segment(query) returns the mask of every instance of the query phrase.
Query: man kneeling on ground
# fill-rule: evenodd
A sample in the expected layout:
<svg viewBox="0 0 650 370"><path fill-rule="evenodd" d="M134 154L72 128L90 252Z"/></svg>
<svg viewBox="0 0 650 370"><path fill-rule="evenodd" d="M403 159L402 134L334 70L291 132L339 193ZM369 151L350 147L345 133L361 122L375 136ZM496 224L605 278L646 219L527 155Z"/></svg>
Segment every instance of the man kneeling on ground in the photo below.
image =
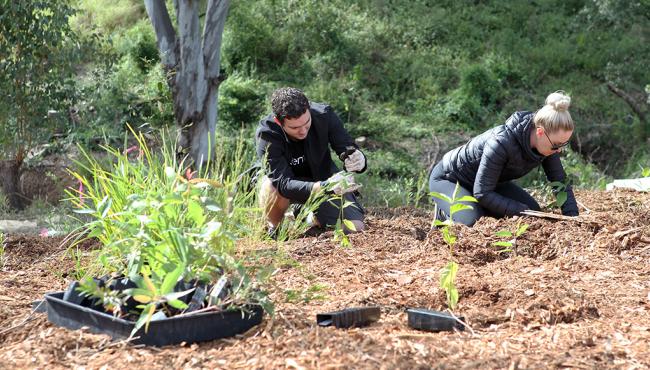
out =
<svg viewBox="0 0 650 370"><path fill-rule="evenodd" d="M269 226L269 232L272 236L291 204L304 204L311 195L323 191L330 192L342 197L353 204L343 208L343 218L352 222L357 232L364 229L364 212L353 192L356 188L352 174L341 175L330 154L330 146L338 156L344 156L344 169L349 172L362 173L366 168L366 158L344 128L340 119L329 105L314 102L310 103L302 91L294 88L286 87L274 91L271 99L273 113L262 119L256 132L257 155L260 160L265 160L269 173L262 180L259 198L266 213ZM340 199L322 202L314 213L313 226L330 227L336 225L340 212ZM347 232L353 231L343 228Z"/></svg>

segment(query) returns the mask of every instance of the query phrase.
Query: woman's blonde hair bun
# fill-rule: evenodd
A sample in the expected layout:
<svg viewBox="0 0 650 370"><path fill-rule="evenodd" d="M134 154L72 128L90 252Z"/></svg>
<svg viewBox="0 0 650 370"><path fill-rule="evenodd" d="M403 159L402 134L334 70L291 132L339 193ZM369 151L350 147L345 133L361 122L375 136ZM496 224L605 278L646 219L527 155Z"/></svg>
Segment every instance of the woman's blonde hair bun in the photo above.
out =
<svg viewBox="0 0 650 370"><path fill-rule="evenodd" d="M559 90L552 93L546 98L545 104L553 107L556 111L561 112L568 111L571 103L571 99L563 90Z"/></svg>
<svg viewBox="0 0 650 370"><path fill-rule="evenodd" d="M574 131L574 123L568 110L571 103L571 99L563 90L559 90L552 93L546 98L545 105L535 113L533 120L534 124L544 128L550 133L560 130L569 131Z"/></svg>

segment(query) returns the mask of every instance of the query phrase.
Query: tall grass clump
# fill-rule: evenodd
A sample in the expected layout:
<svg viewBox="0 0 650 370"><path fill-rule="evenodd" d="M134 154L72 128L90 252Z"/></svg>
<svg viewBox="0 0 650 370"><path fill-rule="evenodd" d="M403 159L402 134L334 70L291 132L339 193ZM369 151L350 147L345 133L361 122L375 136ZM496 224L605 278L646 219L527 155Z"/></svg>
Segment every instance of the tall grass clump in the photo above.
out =
<svg viewBox="0 0 650 370"><path fill-rule="evenodd" d="M125 313L125 303L131 298L139 303L135 314L139 316L135 331L150 321L154 314L161 312L167 317L185 312L188 308L188 298L194 289L213 290L201 304L224 310L261 305L269 312L273 308L264 290L265 282L270 274L270 269L255 265L236 257L236 239L248 234L261 216L261 210L253 207L255 194L249 185L251 176L244 170L250 163L243 140L239 140L232 151L226 150L227 145L217 145L215 160L197 174L182 159L178 160L176 148L172 141L164 138L160 153L155 153L149 148L143 135L134 133L137 143L124 150L104 147L112 163L100 162L84 152L85 160L79 164L81 172L72 172L80 184L79 189L68 193L77 213L89 216L91 221L85 225L86 238L98 238L102 247L82 284L82 291L102 303L105 309L116 315L134 315L133 310ZM118 293L107 291L91 277L106 273L113 279L127 277L136 286Z"/></svg>

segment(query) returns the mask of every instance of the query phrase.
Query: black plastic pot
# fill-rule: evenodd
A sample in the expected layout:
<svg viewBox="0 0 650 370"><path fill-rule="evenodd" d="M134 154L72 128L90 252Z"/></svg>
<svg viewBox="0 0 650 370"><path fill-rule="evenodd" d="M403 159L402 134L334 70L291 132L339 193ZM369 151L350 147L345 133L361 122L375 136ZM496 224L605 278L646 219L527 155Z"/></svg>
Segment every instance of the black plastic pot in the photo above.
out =
<svg viewBox="0 0 650 370"><path fill-rule="evenodd" d="M463 331L465 327L463 324L465 321L463 316L459 316L457 319L447 313L443 312L419 308L410 308L406 310L408 318L408 325L412 328L420 330L436 332L443 331L455 331L453 330Z"/></svg>
<svg viewBox="0 0 650 370"><path fill-rule="evenodd" d="M363 307L349 308L339 311L317 314L317 324L320 326L333 326L338 328L363 327L379 320L381 314L380 307L376 306L369 307Z"/></svg>
<svg viewBox="0 0 650 370"><path fill-rule="evenodd" d="M182 342L191 343L230 337L242 333L259 324L262 320L263 312L261 306L251 306L249 314L242 311L209 312L166 318L161 320L151 321L147 332L142 328L135 334L132 343L159 346L178 344ZM48 320L56 325L75 330L85 326L92 332L102 334L107 334L116 339L128 338L135 325L134 321L127 321L99 311L63 300L64 291L45 295L47 310Z"/></svg>

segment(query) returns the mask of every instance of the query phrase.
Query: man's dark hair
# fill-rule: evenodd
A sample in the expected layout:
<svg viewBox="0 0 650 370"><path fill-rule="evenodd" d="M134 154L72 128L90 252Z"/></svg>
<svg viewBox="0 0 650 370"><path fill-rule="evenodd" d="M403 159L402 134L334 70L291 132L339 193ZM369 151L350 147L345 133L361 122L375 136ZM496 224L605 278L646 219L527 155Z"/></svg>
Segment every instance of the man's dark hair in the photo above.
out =
<svg viewBox="0 0 650 370"><path fill-rule="evenodd" d="M271 98L271 102L273 113L281 123L284 123L285 118L291 118L289 119L297 118L304 114L309 107L309 101L302 91L298 89L290 87L283 87L274 91Z"/></svg>

